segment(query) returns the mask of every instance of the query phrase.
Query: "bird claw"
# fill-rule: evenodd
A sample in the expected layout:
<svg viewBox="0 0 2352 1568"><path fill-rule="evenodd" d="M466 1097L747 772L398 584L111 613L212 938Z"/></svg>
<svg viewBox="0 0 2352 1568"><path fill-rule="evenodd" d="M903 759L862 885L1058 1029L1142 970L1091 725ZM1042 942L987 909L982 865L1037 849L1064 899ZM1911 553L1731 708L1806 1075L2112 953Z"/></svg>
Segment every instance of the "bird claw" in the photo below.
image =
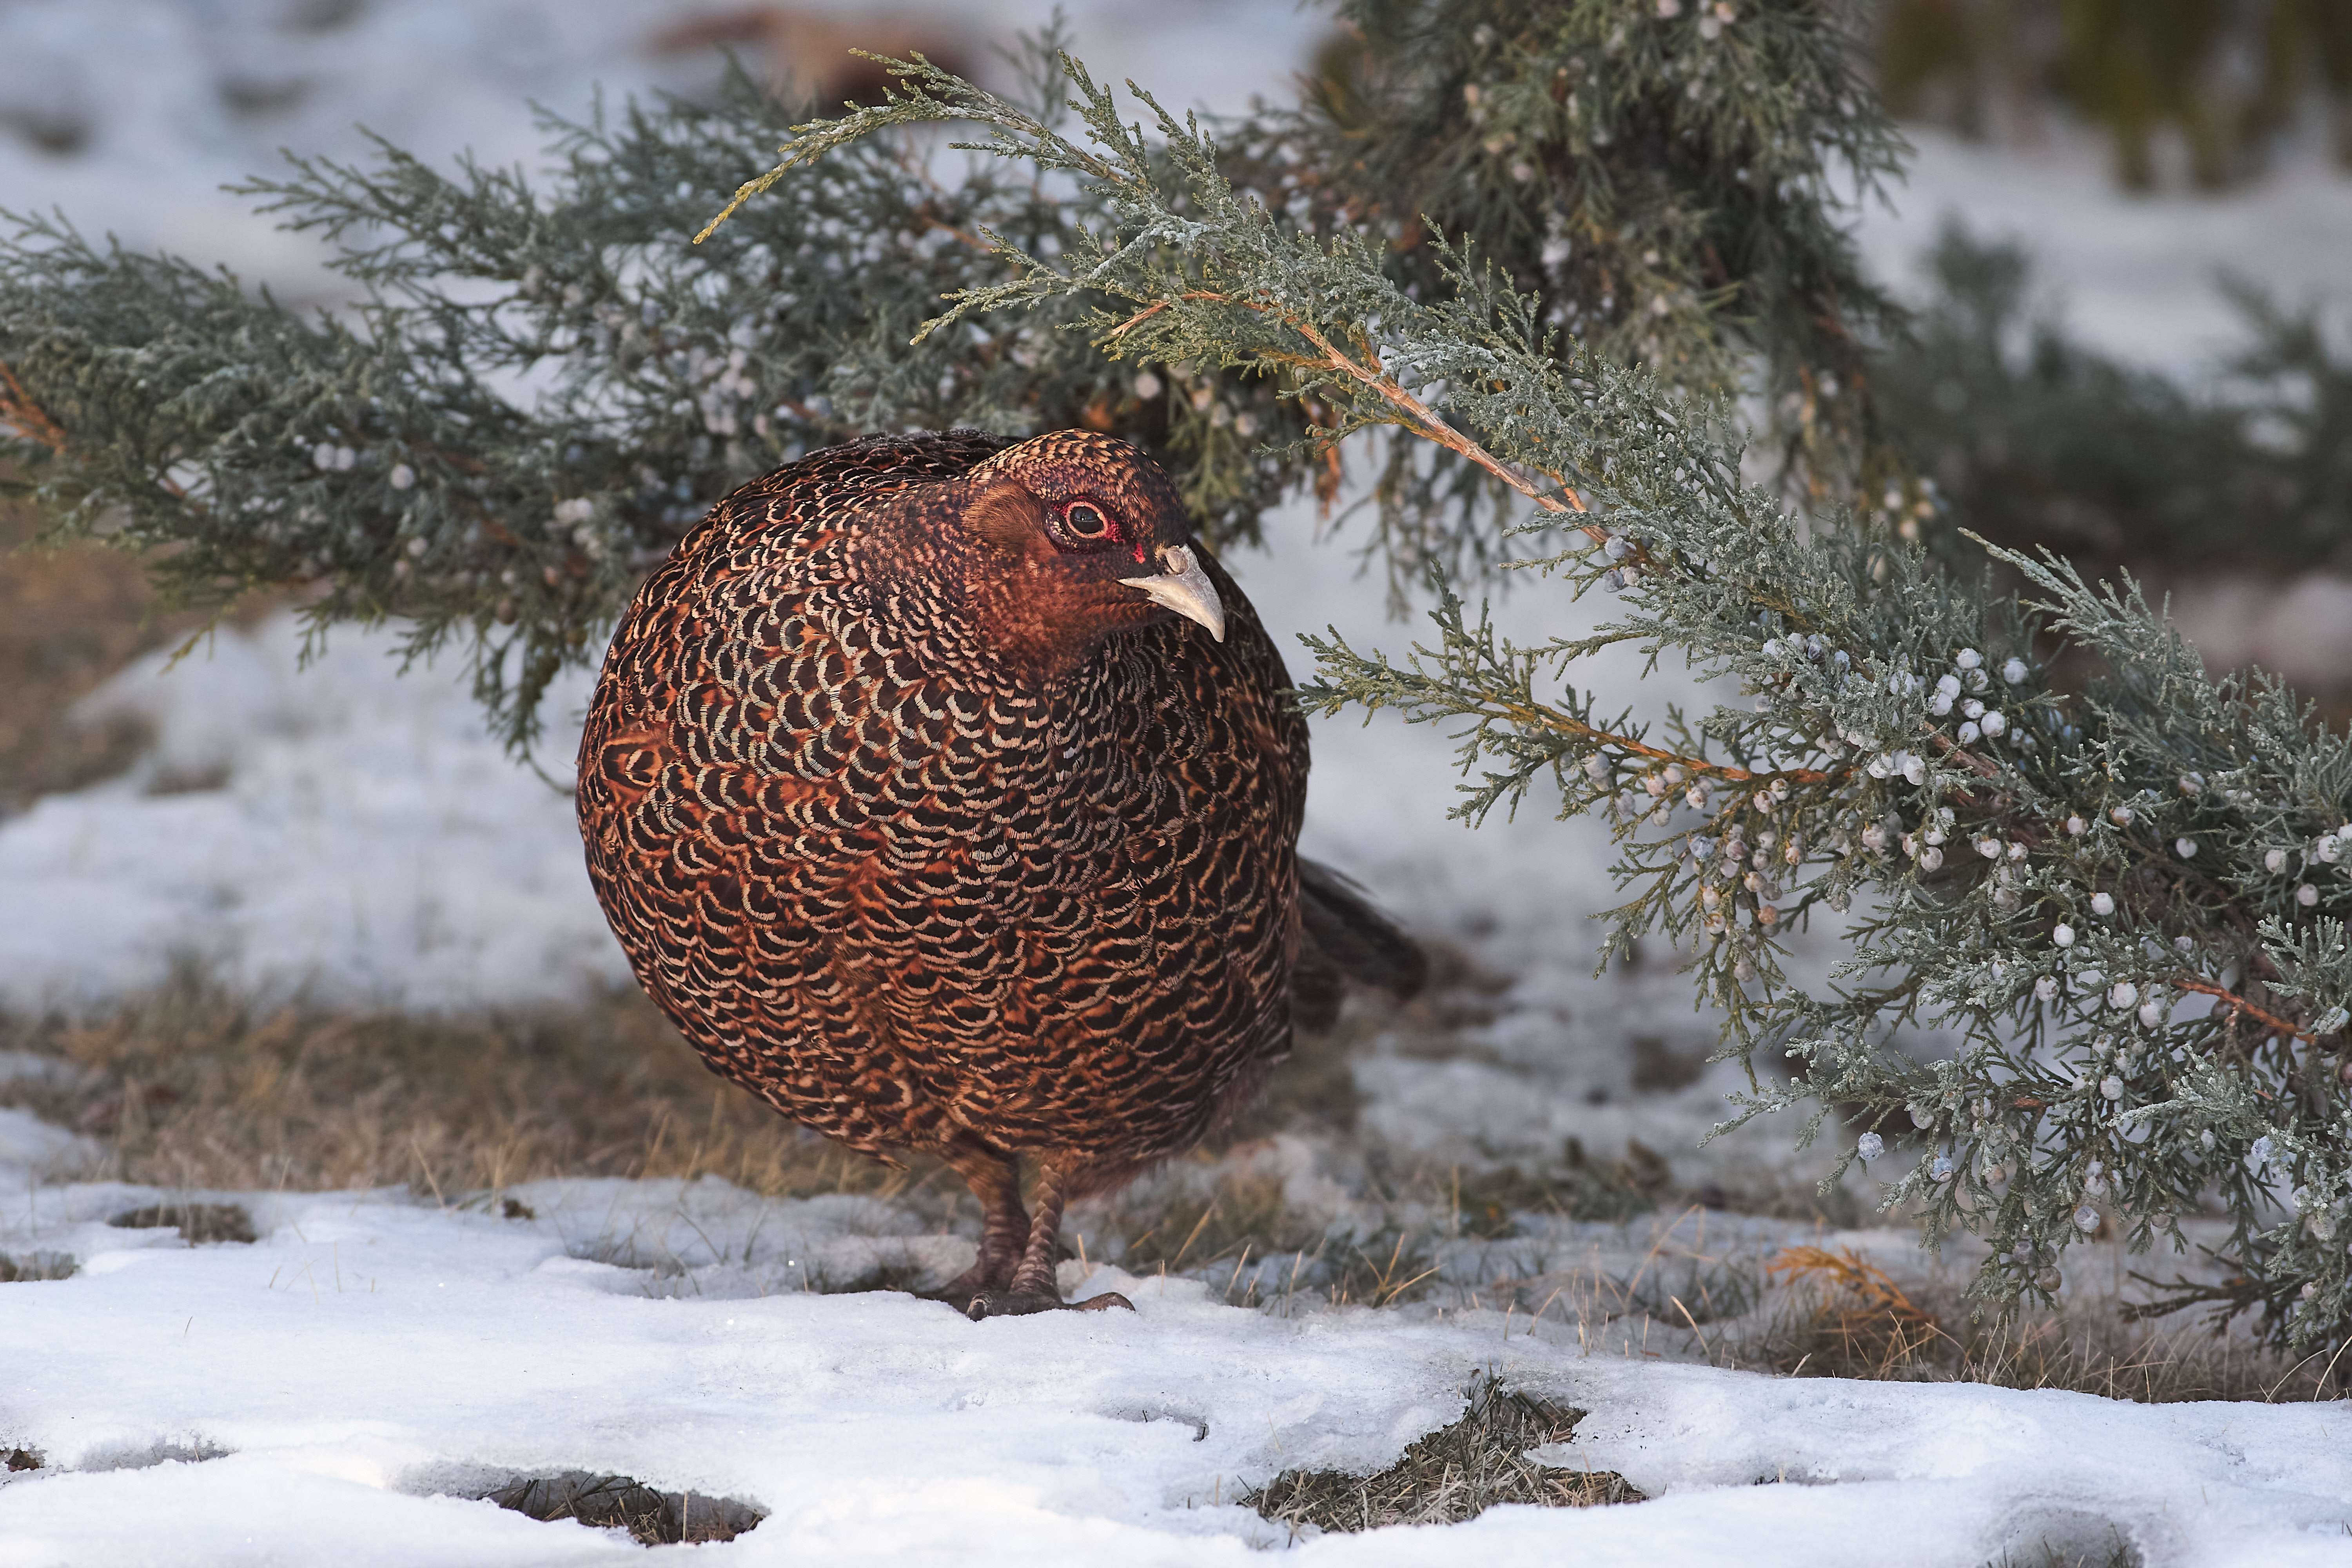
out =
<svg viewBox="0 0 2352 1568"><path fill-rule="evenodd" d="M984 1292L971 1297L965 1313L976 1322L992 1317L1020 1316L1055 1310L1099 1311L1114 1308L1135 1311L1132 1302L1118 1292L1108 1292L1076 1302L1062 1300L1058 1296L1039 1292Z"/></svg>
<svg viewBox="0 0 2352 1568"><path fill-rule="evenodd" d="M915 1292L918 1298L942 1301L964 1309L971 1300L993 1289L1002 1290L1004 1287L999 1282L1009 1279L1012 1265L1008 1263L1001 1269L985 1269L977 1265L936 1289Z"/></svg>

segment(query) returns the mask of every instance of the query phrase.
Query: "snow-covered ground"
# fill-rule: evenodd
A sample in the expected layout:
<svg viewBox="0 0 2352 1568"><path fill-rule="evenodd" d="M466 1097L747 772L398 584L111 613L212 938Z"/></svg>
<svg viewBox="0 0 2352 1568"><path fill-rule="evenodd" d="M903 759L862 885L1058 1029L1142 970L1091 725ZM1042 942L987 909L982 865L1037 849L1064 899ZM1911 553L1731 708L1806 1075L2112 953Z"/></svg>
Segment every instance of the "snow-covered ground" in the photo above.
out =
<svg viewBox="0 0 2352 1568"><path fill-rule="evenodd" d="M248 1210L258 1240L188 1247L173 1232L103 1223L176 1194L72 1180L89 1141L0 1108L0 1257L69 1279L0 1284L0 1449L39 1449L43 1468L0 1475L0 1563L541 1563L628 1554L625 1541L464 1500L512 1476L588 1469L756 1505L767 1521L720 1551L749 1562L1234 1561L1283 1537L1230 1499L1286 1468L1375 1468L1454 1415L1480 1368L1590 1412L1559 1461L1620 1472L1655 1501L1592 1510L1502 1510L1464 1527L1305 1542L1302 1552L1352 1561L1975 1564L2126 1541L2147 1564L2352 1563L2352 1437L2342 1405L2137 1407L2063 1394L1769 1379L1693 1364L1686 1335L1641 1340L1591 1292L1671 1257L1760 1258L1793 1230L1702 1215L1713 1234L1529 1223L1512 1243L1444 1249L1441 1290L1413 1308L1255 1311L1225 1305L1219 1283L1070 1268L1066 1287L1125 1289L1139 1312L980 1323L904 1296L824 1293L881 1265L952 1270L968 1244L867 1199L763 1202L719 1184L546 1183L511 1192L530 1218L379 1194L194 1194ZM101 1004L194 957L246 989L428 1010L561 998L625 976L587 889L565 800L488 739L453 669L394 676L383 639L346 630L305 674L284 622L122 673L90 706L150 716L159 740L131 775L0 821L0 1005ZM333 299L309 241L275 234L215 185L268 166L274 146L352 156L356 120L425 153L530 160L529 96L577 114L590 91L693 86L704 67L644 53L659 26L722 7L673 0L19 0L0 8L0 207L61 206L84 227L227 263L298 298ZM1376 1046L1357 1067L1365 1138L1443 1160L1553 1156L1570 1135L1603 1155L1639 1137L1691 1180L1723 1164L1781 1160L1779 1129L1692 1152L1732 1079L1727 1068L1670 1095L1629 1092L1626 1040L1642 1033L1689 1052L1714 1036L1668 971L1591 978L1595 911L1612 901L1601 833L1530 810L1473 833L1441 817L1454 779L1444 737L1385 721L1318 724L1307 846L1516 984L1472 1056L1437 1061ZM2300 165L2241 197L2149 203L2111 195L2088 145L2002 154L1925 137L1914 187L1861 230L1873 261L1896 275L1956 205L1986 234L2020 233L2083 329L2114 350L2176 368L2203 363L2225 327L2208 275L2222 258L2292 296L2351 280L2352 185ZM1280 88L1314 37L1313 16L1255 0L1099 0L1072 7L1078 50L1097 68L1216 108ZM1400 647L1377 584L1339 572L1302 510L1236 569L1272 625ZM1317 1150L1289 1143L1256 1153L1335 1210L1350 1203ZM559 690L541 761L563 776L585 678ZM1008 1L952 9L983 37L1041 19L1043 7ZM1539 584L1502 606L1525 629L1558 615ZM1542 1315L1513 1285L1558 1276L1564 1294ZM1917 1271L1901 1235L1847 1239ZM1670 671L1639 691L1651 711L1687 688ZM1631 692L1623 664L1591 679ZM0 1077L53 1068L0 1058Z"/></svg>
<svg viewBox="0 0 2352 1568"><path fill-rule="evenodd" d="M853 1198L761 1204L719 1184L546 1183L513 1190L529 1219L419 1205L396 1194L246 1195L258 1241L186 1247L173 1232L102 1223L163 1194L99 1184L41 1191L10 1205L0 1244L37 1239L82 1259L74 1279L0 1287L0 1447L39 1450L45 1467L0 1478L0 1564L515 1564L625 1560L637 1547L572 1523L538 1523L474 1499L515 1478L584 1470L752 1506L767 1518L720 1551L730 1562L1237 1563L1286 1536L1232 1500L1286 1468L1372 1470L1460 1413L1465 1384L1481 1372L1589 1413L1540 1462L1621 1473L1654 1501L1598 1510L1496 1509L1467 1525L1304 1540L1306 1562L1968 1567L2056 1548L2186 1568L2352 1562L2352 1431L2342 1405L2135 1405L2064 1393L1774 1378L1688 1364L1661 1333L1647 1355L1601 1344L1598 1323L1483 1308L1263 1313L1223 1305L1203 1283L1066 1265L1066 1288L1125 1291L1138 1311L970 1322L945 1305L900 1295L812 1292L812 1273L872 1268L888 1216ZM959 1267L969 1244L898 1242L898 1259Z"/></svg>

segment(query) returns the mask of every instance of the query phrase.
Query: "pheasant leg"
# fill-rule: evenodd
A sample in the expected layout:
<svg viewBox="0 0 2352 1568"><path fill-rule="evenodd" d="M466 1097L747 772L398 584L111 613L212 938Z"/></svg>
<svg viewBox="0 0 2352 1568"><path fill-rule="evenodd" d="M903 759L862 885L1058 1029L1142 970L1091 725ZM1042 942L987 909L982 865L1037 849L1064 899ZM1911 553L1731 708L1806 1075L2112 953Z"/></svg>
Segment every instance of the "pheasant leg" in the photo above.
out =
<svg viewBox="0 0 2352 1568"><path fill-rule="evenodd" d="M1017 1163L994 1150L961 1147L945 1152L944 1160L966 1180L982 1207L982 1229L976 1263L931 1294L964 1311L978 1295L1009 1289L1032 1227L1021 1198Z"/></svg>
<svg viewBox="0 0 2352 1568"><path fill-rule="evenodd" d="M980 1293L971 1299L967 1313L977 1321L989 1317L1022 1315L1058 1310L1099 1310L1116 1307L1134 1310L1132 1303L1122 1295L1111 1291L1075 1303L1062 1300L1055 1276L1060 1255L1059 1239L1060 1221L1069 1188L1071 1172L1050 1157L1042 1163L1030 1233L1018 1266L1006 1287Z"/></svg>

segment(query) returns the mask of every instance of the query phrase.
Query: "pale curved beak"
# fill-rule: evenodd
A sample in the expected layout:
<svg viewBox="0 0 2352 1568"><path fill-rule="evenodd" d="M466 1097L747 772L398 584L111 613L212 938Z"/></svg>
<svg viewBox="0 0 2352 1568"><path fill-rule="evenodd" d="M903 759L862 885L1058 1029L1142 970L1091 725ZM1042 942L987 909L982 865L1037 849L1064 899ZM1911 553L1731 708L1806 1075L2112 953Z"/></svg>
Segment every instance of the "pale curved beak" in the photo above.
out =
<svg viewBox="0 0 2352 1568"><path fill-rule="evenodd" d="M1155 576L1118 579L1121 584L1137 589L1160 605L1203 626L1220 644L1224 640L1225 616L1219 595L1188 547L1171 544L1159 552L1163 572Z"/></svg>

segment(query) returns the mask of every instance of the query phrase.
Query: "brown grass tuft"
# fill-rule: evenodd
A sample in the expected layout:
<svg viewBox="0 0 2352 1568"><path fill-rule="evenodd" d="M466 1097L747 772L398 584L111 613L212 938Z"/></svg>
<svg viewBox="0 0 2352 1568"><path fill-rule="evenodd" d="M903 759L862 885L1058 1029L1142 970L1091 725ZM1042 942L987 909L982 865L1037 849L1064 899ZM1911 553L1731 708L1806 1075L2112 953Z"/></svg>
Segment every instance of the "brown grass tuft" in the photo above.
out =
<svg viewBox="0 0 2352 1568"><path fill-rule="evenodd" d="M1307 1530L1351 1532L1401 1524L1459 1523L1503 1503L1578 1508L1646 1500L1620 1476L1544 1465L1527 1458L1529 1449L1568 1440L1584 1413L1506 1388L1493 1373L1474 1379L1463 1417L1410 1445L1396 1464L1369 1476L1355 1476L1334 1470L1282 1472L1265 1486L1236 1500L1288 1530L1294 1541Z"/></svg>
<svg viewBox="0 0 2352 1568"><path fill-rule="evenodd" d="M1787 1288L1747 1332L1713 1347L1717 1363L1783 1373L1893 1381L1971 1382L2014 1388L2059 1388L2144 1404L2214 1400L2304 1401L2334 1398L2321 1358L2288 1359L2231 1334L2217 1335L2197 1324L2168 1326L2127 1321L2116 1302L2090 1297L2060 1312L2023 1311L2008 1321L1967 1300L1951 1286L1908 1292L1856 1252L1802 1247L1787 1248L1767 1262L1767 1273Z"/></svg>
<svg viewBox="0 0 2352 1568"><path fill-rule="evenodd" d="M125 1228L174 1228L191 1247L220 1243L252 1244L257 1239L251 1214L239 1205L180 1200L128 1210L114 1215L106 1222L111 1226Z"/></svg>
<svg viewBox="0 0 2352 1568"><path fill-rule="evenodd" d="M627 1476L570 1471L555 1475L520 1479L484 1494L483 1500L542 1522L572 1521L594 1528L625 1530L642 1546L730 1541L753 1529L766 1517L763 1510L734 1499L711 1497L693 1492L664 1492Z"/></svg>

